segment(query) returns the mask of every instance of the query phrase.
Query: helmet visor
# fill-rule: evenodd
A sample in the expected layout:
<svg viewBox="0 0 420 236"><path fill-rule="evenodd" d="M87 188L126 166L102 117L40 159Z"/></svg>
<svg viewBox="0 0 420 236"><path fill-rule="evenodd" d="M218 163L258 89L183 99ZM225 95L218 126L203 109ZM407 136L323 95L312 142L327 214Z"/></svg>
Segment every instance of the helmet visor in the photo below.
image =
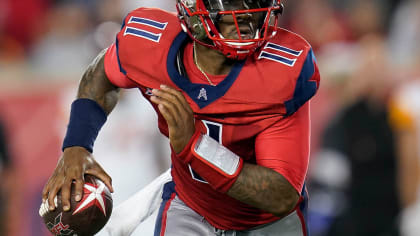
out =
<svg viewBox="0 0 420 236"><path fill-rule="evenodd" d="M242 10L246 10L262 8L267 8L273 6L274 0L203 0L203 2L208 11L223 11Z"/></svg>

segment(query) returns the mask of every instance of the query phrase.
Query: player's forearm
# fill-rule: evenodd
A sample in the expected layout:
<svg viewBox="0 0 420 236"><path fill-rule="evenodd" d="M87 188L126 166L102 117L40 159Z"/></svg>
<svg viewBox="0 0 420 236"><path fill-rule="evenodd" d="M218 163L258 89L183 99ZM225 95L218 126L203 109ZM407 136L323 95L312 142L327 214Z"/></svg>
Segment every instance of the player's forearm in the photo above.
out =
<svg viewBox="0 0 420 236"><path fill-rule="evenodd" d="M67 128L67 132L63 142L62 150L65 151L66 148L75 147L82 147L91 153L93 152L93 147L98 134L101 128L107 119L107 115L113 110L118 100L118 88L111 84L106 75L104 65L104 61L105 49L97 57L88 67L80 82L77 98L71 105L70 120Z"/></svg>
<svg viewBox="0 0 420 236"><path fill-rule="evenodd" d="M80 82L78 92L77 98L87 98L96 101L104 110L108 114L111 112L117 103L119 95L119 89L109 82L105 72L104 65L104 58L106 49L99 54L93 62L89 65Z"/></svg>
<svg viewBox="0 0 420 236"><path fill-rule="evenodd" d="M280 217L287 215L295 206L299 198L299 195L291 185L283 176L271 169L264 167L247 163L244 163L244 166L237 179L227 193L230 196L240 201L260 209L264 210Z"/></svg>

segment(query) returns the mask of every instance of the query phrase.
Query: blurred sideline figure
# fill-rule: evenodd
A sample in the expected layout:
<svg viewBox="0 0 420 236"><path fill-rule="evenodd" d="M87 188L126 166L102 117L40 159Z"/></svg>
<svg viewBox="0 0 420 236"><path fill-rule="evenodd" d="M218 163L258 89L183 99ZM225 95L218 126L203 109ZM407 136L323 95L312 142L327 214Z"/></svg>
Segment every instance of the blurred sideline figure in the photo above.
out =
<svg viewBox="0 0 420 236"><path fill-rule="evenodd" d="M400 220L400 227L402 236L415 236L419 234L420 230L420 226L419 222L420 218L420 135L420 80L415 80L405 84L396 92L390 105L392 123L396 133L398 154L402 161L400 163L401 167L404 171L399 174L399 180L398 184L401 195L401 201L404 208Z"/></svg>
<svg viewBox="0 0 420 236"><path fill-rule="evenodd" d="M11 181L11 176L13 172L11 160L10 155L8 148L7 135L2 121L0 118L0 180L1 178L0 185L0 235L8 235L9 231L8 229L10 222L10 218L9 214L10 208L10 203L9 199L12 193L10 190L12 182Z"/></svg>
<svg viewBox="0 0 420 236"><path fill-rule="evenodd" d="M390 124L388 106L390 90L394 83L393 78L389 72L390 67L387 58L384 41L380 36L374 35L364 36L359 46L353 49L357 51L356 57L358 61L351 60L356 66L347 81L346 91L342 91L341 98L343 107L331 121L324 132L321 148L315 159L311 174L310 189L313 193L313 199L314 209L324 207L324 210L329 211L329 215L324 212L324 217L328 217L325 228L319 235L344 236L372 236L399 235L398 228L398 215L400 211L398 176L406 170L399 163L403 161L399 158L395 148L396 140Z"/></svg>
<svg viewBox="0 0 420 236"><path fill-rule="evenodd" d="M398 155L401 160L400 165L404 171L399 173L399 189L401 193L401 203L404 208L400 218L400 229L402 236L419 236L420 228L420 135L420 47L420 1L416 0L402 1L396 11L390 29L389 44L391 59L395 67L396 74L403 84L397 88L390 104L391 120L396 134Z"/></svg>
<svg viewBox="0 0 420 236"><path fill-rule="evenodd" d="M420 0L407 0L405 1L401 1L401 3L396 10L393 20L390 26L389 39L389 47L392 54L392 59L393 64L397 65L399 69L398 73L404 73L416 71L416 73L420 73L419 69L420 61L420 48L419 44L420 38Z"/></svg>

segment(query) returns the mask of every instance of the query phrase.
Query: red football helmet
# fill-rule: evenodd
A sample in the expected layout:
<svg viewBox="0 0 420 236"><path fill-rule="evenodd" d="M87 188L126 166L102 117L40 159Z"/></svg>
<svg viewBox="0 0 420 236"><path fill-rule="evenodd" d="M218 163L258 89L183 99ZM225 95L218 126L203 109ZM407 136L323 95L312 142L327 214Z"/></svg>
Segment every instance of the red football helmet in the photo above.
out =
<svg viewBox="0 0 420 236"><path fill-rule="evenodd" d="M266 41L276 34L278 15L282 13L283 7L280 0L177 0L177 9L183 30L189 34L192 39L201 44L220 51L229 58L241 60L251 54Z"/></svg>

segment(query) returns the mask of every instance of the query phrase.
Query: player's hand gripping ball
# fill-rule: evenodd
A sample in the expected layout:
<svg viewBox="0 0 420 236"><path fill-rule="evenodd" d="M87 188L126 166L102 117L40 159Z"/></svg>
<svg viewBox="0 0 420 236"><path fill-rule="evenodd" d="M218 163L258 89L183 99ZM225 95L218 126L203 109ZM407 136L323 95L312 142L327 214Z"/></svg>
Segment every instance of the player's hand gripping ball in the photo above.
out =
<svg viewBox="0 0 420 236"><path fill-rule="evenodd" d="M74 185L72 185L70 205L71 205L70 211L62 211L61 196L59 192L54 200L56 206L55 210L51 211L48 210L48 201L42 203L40 208L39 213L50 232L54 235L59 236L69 235L70 236L91 236L93 235L103 228L109 219L113 208L113 202L111 194L109 190L102 181L91 175L85 175L85 183L83 189L83 198L78 202L75 201Z"/></svg>

